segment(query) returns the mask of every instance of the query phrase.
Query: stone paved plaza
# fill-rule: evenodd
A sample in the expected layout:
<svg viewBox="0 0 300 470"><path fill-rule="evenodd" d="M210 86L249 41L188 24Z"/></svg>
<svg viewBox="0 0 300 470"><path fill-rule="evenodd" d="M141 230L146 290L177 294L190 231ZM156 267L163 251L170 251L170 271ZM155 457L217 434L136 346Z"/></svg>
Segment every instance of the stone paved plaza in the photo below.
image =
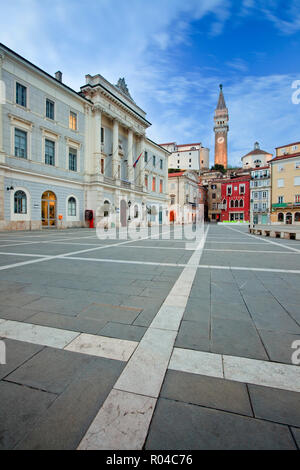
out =
<svg viewBox="0 0 300 470"><path fill-rule="evenodd" d="M180 237L169 240L158 237L149 239L145 233L142 240L99 240L93 230L0 233L0 337L6 345L6 365L0 365L0 449L163 449L167 450L216 449L300 449L300 366L292 363L292 343L300 338L300 241L272 239L249 235L245 226L213 226L206 227L203 243L193 252ZM175 227L176 238L181 228Z"/></svg>

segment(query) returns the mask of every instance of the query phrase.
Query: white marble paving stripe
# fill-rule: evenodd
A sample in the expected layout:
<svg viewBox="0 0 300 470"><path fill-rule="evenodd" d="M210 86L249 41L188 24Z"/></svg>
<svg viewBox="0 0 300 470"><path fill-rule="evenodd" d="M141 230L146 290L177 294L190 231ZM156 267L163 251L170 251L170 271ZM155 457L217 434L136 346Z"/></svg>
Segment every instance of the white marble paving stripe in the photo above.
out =
<svg viewBox="0 0 300 470"><path fill-rule="evenodd" d="M27 323L5 320L0 323L0 337L12 339L47 346L61 349L68 345L72 341L81 333L49 327L41 326Z"/></svg>
<svg viewBox="0 0 300 470"><path fill-rule="evenodd" d="M133 260L128 260L104 258L91 258L79 257L75 256L59 255L60 256L56 256L56 258L68 260L86 261L91 262L109 263L124 264L148 265L155 266L180 267L186 267L187 265L188 264L168 263L164 263Z"/></svg>
<svg viewBox="0 0 300 470"><path fill-rule="evenodd" d="M282 248L285 247L290 250L296 252L300 253L300 250L291 246L285 245L281 243L279 243L269 239L269 238L264 237L264 239L260 239L255 235L254 235L246 233L244 235L251 238L256 238L254 239L261 241L259 242L269 243L274 245L279 246ZM240 231L231 227L226 226L226 228L234 231L238 232ZM271 227L270 225L270 231L271 229L272 225Z"/></svg>
<svg viewBox="0 0 300 470"><path fill-rule="evenodd" d="M137 346L138 342L131 341L88 334L84 334L82 333L64 348L66 350L96 356L123 361L127 362L133 353Z"/></svg>
<svg viewBox="0 0 300 470"><path fill-rule="evenodd" d="M208 243L215 244L231 244L235 245L239 244L246 245L257 245L257 244L261 245L261 243L268 243L264 240L259 241L261 242L250 242L246 241L242 242L230 241L207 241Z"/></svg>
<svg viewBox="0 0 300 470"><path fill-rule="evenodd" d="M300 367L292 365L241 357L231 356L212 353L185 349L175 348L173 352L169 366L169 369L196 374L214 377L218 377L240 382L293 391L300 392Z"/></svg>
<svg viewBox="0 0 300 470"><path fill-rule="evenodd" d="M12 339L71 351L95 356L108 358L127 362L133 353L137 346L138 342L100 336L85 334L75 331L60 329L21 322L0 319L0 337Z"/></svg>
<svg viewBox="0 0 300 470"><path fill-rule="evenodd" d="M203 251L223 252L231 252L250 253L254 253L258 254L265 253L270 254L268 253L275 254L283 254L288 255L286 254L295 255L300 254L300 252L298 253L292 253L285 251L261 250L248 250L228 249L216 249L208 248Z"/></svg>
<svg viewBox="0 0 300 470"><path fill-rule="evenodd" d="M79 449L113 449L117 446L119 450L128 449L128 432L130 432L130 443L131 449L142 449L154 409L170 359L179 327L194 279L197 269L192 267L199 263L208 232L208 227L197 249L191 257L187 268L182 272L153 321L121 374L109 396L82 440ZM141 421L139 409L139 402L135 403L136 398L141 396L145 400L151 400L152 407L141 425ZM130 431L128 431L128 414L133 415L130 424ZM172 329L166 328L168 322ZM107 429L107 438L103 437ZM133 395L128 398L128 393ZM183 282L183 289L180 288ZM119 433L120 429L124 431Z"/></svg>
<svg viewBox="0 0 300 470"><path fill-rule="evenodd" d="M169 369L185 372L214 377L223 378L223 371L222 356L218 354L203 352L193 350L177 348L174 349L170 362Z"/></svg>
<svg viewBox="0 0 300 470"><path fill-rule="evenodd" d="M25 257L29 257L46 258L50 258L53 256L49 255L31 254L26 253L22 253L6 252L0 252L0 255L14 256Z"/></svg>
<svg viewBox="0 0 300 470"><path fill-rule="evenodd" d="M139 395L113 389L95 418L88 432L79 445L78 450L141 450L145 441L156 402L154 398Z"/></svg>

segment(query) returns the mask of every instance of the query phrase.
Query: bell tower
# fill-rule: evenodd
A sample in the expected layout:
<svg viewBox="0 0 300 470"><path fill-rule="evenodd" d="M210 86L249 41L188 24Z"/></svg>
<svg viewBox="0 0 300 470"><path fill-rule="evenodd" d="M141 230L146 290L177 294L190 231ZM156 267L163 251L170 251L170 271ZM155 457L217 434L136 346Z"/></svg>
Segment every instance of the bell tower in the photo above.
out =
<svg viewBox="0 0 300 470"><path fill-rule="evenodd" d="M220 85L220 92L217 107L215 111L214 120L215 124L214 128L215 136L215 164L220 164L227 168L228 158L227 147L228 149L227 140L227 134L229 130L228 122L229 120L228 110L226 106L224 96L222 90L224 86Z"/></svg>

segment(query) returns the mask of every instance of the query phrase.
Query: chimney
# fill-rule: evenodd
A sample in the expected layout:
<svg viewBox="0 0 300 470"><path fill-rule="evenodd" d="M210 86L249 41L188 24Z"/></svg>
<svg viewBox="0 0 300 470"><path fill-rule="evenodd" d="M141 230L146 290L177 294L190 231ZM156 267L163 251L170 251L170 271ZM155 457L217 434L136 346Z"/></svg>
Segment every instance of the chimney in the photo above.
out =
<svg viewBox="0 0 300 470"><path fill-rule="evenodd" d="M62 82L62 73L61 71L57 71L55 74L55 78L60 82Z"/></svg>

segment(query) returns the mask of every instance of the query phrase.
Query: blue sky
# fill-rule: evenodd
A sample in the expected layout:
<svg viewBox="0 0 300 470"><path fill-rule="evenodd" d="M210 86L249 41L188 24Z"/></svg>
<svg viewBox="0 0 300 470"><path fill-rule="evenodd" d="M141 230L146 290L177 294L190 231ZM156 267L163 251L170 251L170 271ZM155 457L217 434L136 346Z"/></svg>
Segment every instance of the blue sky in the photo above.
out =
<svg viewBox="0 0 300 470"><path fill-rule="evenodd" d="M120 77L125 77L130 92L137 104L145 110L152 125L147 135L158 143L174 141L178 143L201 142L211 149L211 165L214 157L213 113L218 99L218 85L222 83L230 117L229 148L229 165L239 165L241 156L251 150L255 141L259 141L263 149L274 153L274 147L300 140L300 106L292 103L292 83L300 78L299 62L300 40L300 0L50 0L16 0L1 6L0 29L0 41L53 75L58 69L63 71L64 82L78 91L85 81L84 75L100 73L114 84Z"/></svg>

